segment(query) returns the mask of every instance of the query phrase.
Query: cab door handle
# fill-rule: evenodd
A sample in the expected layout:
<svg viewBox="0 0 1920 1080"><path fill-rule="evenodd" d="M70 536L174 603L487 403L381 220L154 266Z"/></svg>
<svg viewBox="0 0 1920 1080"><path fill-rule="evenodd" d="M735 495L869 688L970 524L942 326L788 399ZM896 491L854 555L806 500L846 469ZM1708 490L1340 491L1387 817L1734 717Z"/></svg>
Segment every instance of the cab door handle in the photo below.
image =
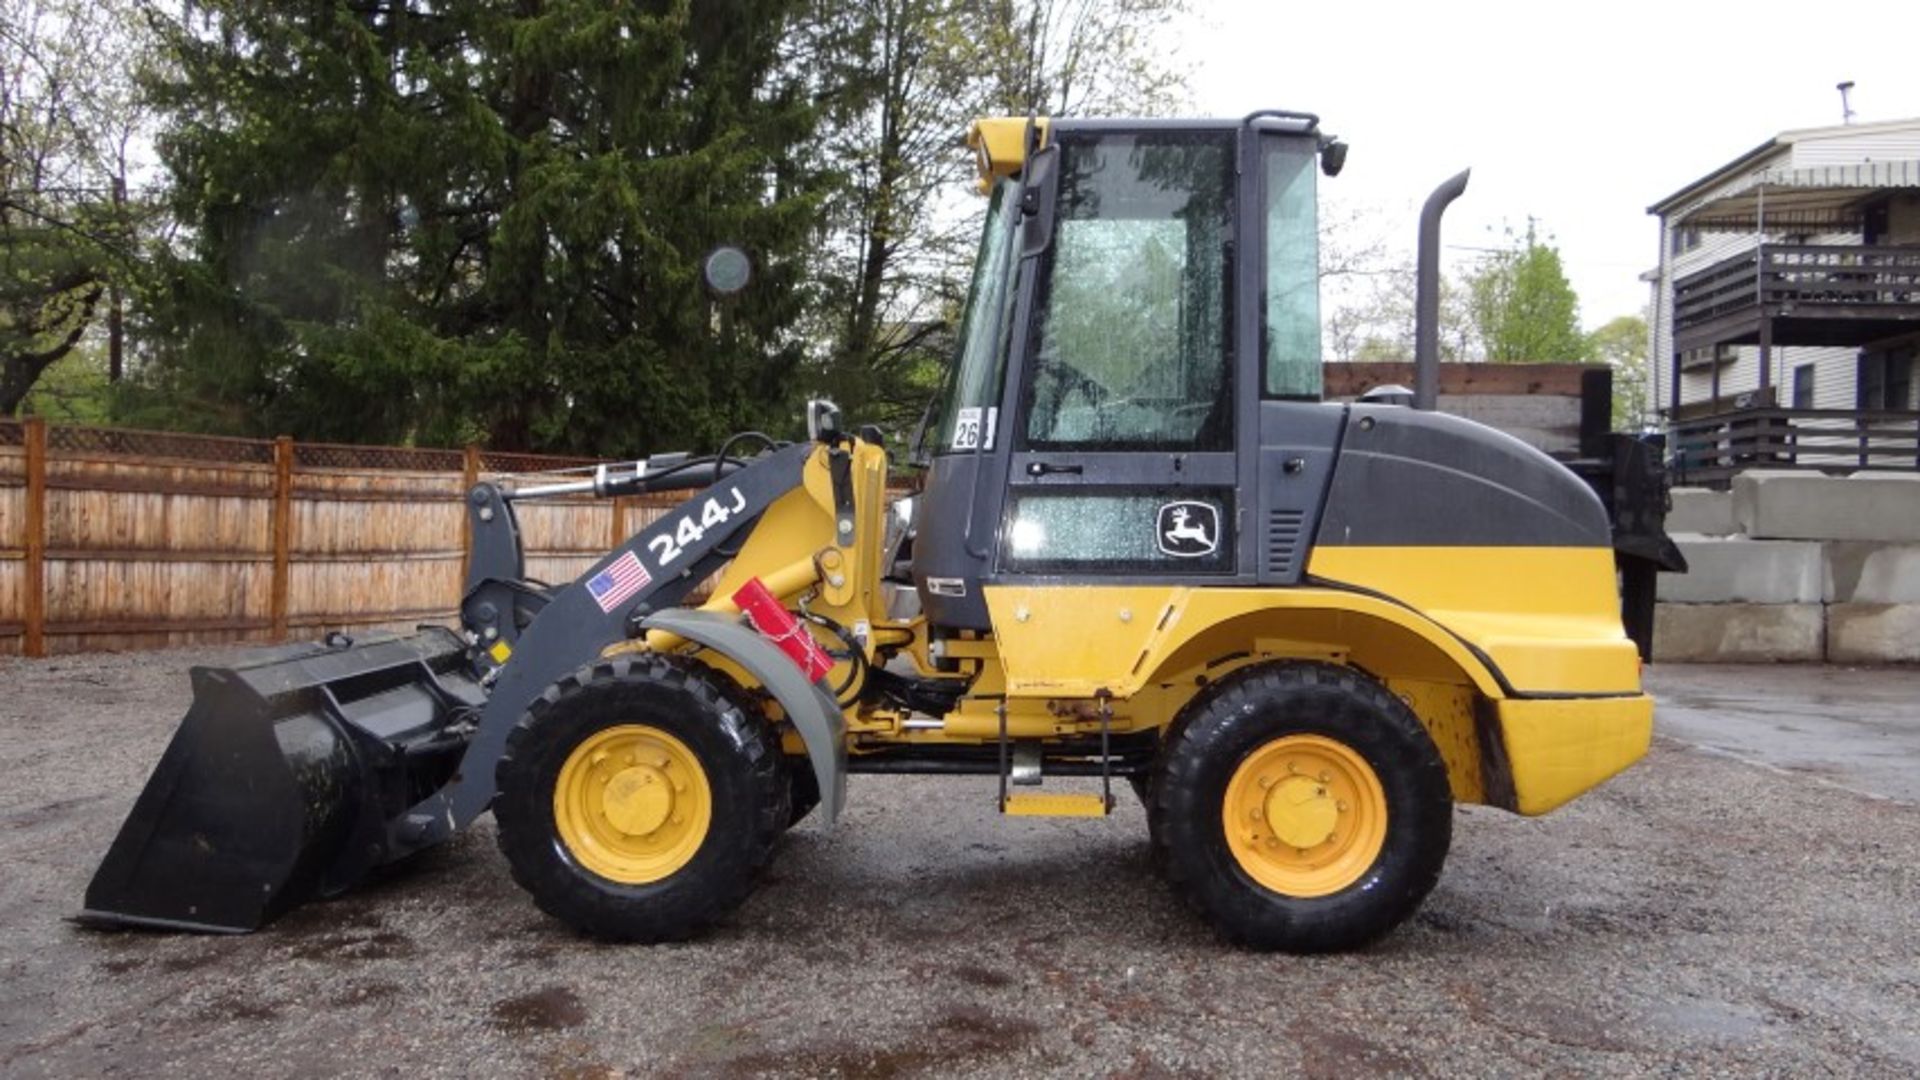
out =
<svg viewBox="0 0 1920 1080"><path fill-rule="evenodd" d="M1026 470L1030 477L1043 477L1050 474L1064 474L1079 475L1083 473L1083 466L1078 464L1060 465L1045 462L1033 461L1028 464Z"/></svg>

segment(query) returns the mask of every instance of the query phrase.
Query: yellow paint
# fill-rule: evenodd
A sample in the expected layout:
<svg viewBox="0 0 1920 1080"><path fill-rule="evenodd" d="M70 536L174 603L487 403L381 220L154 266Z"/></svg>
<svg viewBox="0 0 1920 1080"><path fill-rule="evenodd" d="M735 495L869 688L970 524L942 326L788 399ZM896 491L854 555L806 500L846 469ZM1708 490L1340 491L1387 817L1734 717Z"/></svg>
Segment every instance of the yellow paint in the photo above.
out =
<svg viewBox="0 0 1920 1080"><path fill-rule="evenodd" d="M1470 686L1412 680L1388 680L1388 688L1411 708L1429 734L1445 765L1453 798L1456 802L1477 804L1486 802L1481 750L1475 717L1476 693Z"/></svg>
<svg viewBox="0 0 1920 1080"><path fill-rule="evenodd" d="M1107 801L1102 795L1087 793L1014 793L1008 795L1002 807L1004 813L1009 816L1062 817L1106 817L1111 809Z"/></svg>
<svg viewBox="0 0 1920 1080"><path fill-rule="evenodd" d="M496 665L504 665L511 656L512 650L509 644L503 639L495 642L487 652Z"/></svg>
<svg viewBox="0 0 1920 1080"><path fill-rule="evenodd" d="M993 117L976 119L969 129L966 139L968 148L974 152L979 181L979 190L984 192L990 189L994 179L1015 176L1025 165L1027 131L1029 119L1025 117ZM1036 120L1042 146L1046 145L1050 129L1050 119L1041 117Z"/></svg>
<svg viewBox="0 0 1920 1080"><path fill-rule="evenodd" d="M1269 589L1162 586L989 586L983 590L1000 648L1010 697L1093 697L1101 688L1126 699L1147 686L1248 651L1257 640L1272 639L1317 644L1317 652L1342 654L1377 676L1470 683L1491 697L1501 694L1498 682L1465 645L1427 618L1389 601L1351 592L1313 588ZM1131 620L1119 620L1122 609L1133 613Z"/></svg>
<svg viewBox="0 0 1920 1080"><path fill-rule="evenodd" d="M1513 686L1522 692L1619 693L1639 690L1639 655L1622 628L1613 553L1609 548L1539 547L1344 547L1318 545L1307 568L1312 576L1381 592L1413 608L1467 640L1490 656Z"/></svg>
<svg viewBox="0 0 1920 1080"><path fill-rule="evenodd" d="M1495 704L1515 791L1517 812L1528 815L1543 815L1626 768L1645 754L1651 737L1653 701L1646 695L1615 698L1503 700Z"/></svg>
<svg viewBox="0 0 1920 1080"><path fill-rule="evenodd" d="M1384 846L1389 821L1385 792L1374 770L1360 754L1337 740L1319 735L1293 734L1274 739L1251 752L1230 778L1222 806L1222 824L1230 852L1243 870L1259 884L1282 895L1304 898L1327 896L1354 885L1370 870Z"/></svg>
<svg viewBox="0 0 1920 1080"><path fill-rule="evenodd" d="M1331 588L1193 588L1170 586L989 586L984 590L1012 696L1085 697L1103 688L1125 698L1156 679L1249 649L1260 637L1318 644L1381 677L1471 683L1488 697L1505 696L1499 682L1474 650L1490 657L1516 690L1525 693L1615 694L1639 691L1639 659L1620 622L1610 552L1601 549L1471 548L1318 548L1310 568L1315 574L1381 592L1391 599Z"/></svg>
<svg viewBox="0 0 1920 1080"><path fill-rule="evenodd" d="M670 733L648 725L629 724L604 728L578 745L563 764L555 781L553 803L556 834L569 853L587 870L620 884L646 884L666 879L689 863L703 844L712 823L712 793L706 773L689 746Z"/></svg>

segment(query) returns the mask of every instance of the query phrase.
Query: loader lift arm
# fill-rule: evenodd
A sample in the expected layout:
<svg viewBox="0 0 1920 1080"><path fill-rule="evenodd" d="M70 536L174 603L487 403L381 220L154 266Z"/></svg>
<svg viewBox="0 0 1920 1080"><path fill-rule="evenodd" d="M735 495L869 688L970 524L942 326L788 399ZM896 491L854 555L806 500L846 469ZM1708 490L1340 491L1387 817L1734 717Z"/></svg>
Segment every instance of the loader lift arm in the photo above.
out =
<svg viewBox="0 0 1920 1080"><path fill-rule="evenodd" d="M784 447L743 466L719 465L719 480L614 549L539 606L525 628L515 627L495 606L492 623L478 617L498 586L513 583L495 575L520 568L518 528L505 490L488 484L477 485L467 503L475 538L468 602L462 609L492 692L453 782L414 806L392 826L391 858L443 841L487 810L495 795L494 770L513 726L546 689L614 643L659 625L696 642L721 632L712 625L681 625L665 612L727 560L773 502L802 485L803 470L818 444L802 443ZM740 638L727 634L728 655L759 676L794 721L808 745L822 793L838 793L845 783L832 763L841 713L829 697L801 679L796 687L770 661L793 668L776 650L767 656L739 652ZM637 565L640 587L611 604L595 596L595 583L633 574ZM682 523L708 521L695 540Z"/></svg>

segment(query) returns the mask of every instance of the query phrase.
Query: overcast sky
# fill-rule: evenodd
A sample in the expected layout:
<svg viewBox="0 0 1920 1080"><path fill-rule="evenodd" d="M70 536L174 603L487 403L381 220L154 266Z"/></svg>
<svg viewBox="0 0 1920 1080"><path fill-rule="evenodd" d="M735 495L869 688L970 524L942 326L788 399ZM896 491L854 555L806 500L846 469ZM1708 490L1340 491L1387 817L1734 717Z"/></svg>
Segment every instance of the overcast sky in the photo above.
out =
<svg viewBox="0 0 1920 1080"><path fill-rule="evenodd" d="M1657 264L1658 231L1645 207L1783 130L1835 124L1842 118L1837 82L1851 78L1857 123L1920 116L1920 3L1843 0L1819 5L1620 0L1580 3L1286 3L1279 0L1193 0L1198 16L1180 50L1193 65L1192 92L1199 112L1235 116L1263 106L1311 111L1353 147L1344 173L1322 185L1323 199L1378 211L1381 231L1413 245L1419 205L1431 188L1463 166L1474 168L1468 192L1448 211L1449 262L1473 257L1466 248L1500 243L1503 220L1520 229L1531 213L1557 240L1589 328L1642 308L1648 292L1636 276Z"/></svg>

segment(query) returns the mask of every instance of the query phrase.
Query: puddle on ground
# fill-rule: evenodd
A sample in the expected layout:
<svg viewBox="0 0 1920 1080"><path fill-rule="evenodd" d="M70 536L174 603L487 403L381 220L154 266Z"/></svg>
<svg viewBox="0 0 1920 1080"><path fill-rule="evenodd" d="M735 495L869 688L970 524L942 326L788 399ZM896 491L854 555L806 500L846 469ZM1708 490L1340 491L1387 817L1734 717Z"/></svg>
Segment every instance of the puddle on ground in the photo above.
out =
<svg viewBox="0 0 1920 1080"><path fill-rule="evenodd" d="M289 950L291 956L302 959L340 963L356 961L398 959L412 956L416 950L410 938L396 931L381 930L370 933L339 932L325 933L294 944Z"/></svg>
<svg viewBox="0 0 1920 1080"><path fill-rule="evenodd" d="M569 988L556 986L497 1002L490 1008L490 1020L493 1026L506 1031L519 1032L566 1029L585 1023L586 1011L578 996Z"/></svg>
<svg viewBox="0 0 1920 1080"><path fill-rule="evenodd" d="M1007 973L971 964L963 964L954 968L952 973L960 981L974 986L986 988L996 988L1005 987L1013 983L1013 977Z"/></svg>

